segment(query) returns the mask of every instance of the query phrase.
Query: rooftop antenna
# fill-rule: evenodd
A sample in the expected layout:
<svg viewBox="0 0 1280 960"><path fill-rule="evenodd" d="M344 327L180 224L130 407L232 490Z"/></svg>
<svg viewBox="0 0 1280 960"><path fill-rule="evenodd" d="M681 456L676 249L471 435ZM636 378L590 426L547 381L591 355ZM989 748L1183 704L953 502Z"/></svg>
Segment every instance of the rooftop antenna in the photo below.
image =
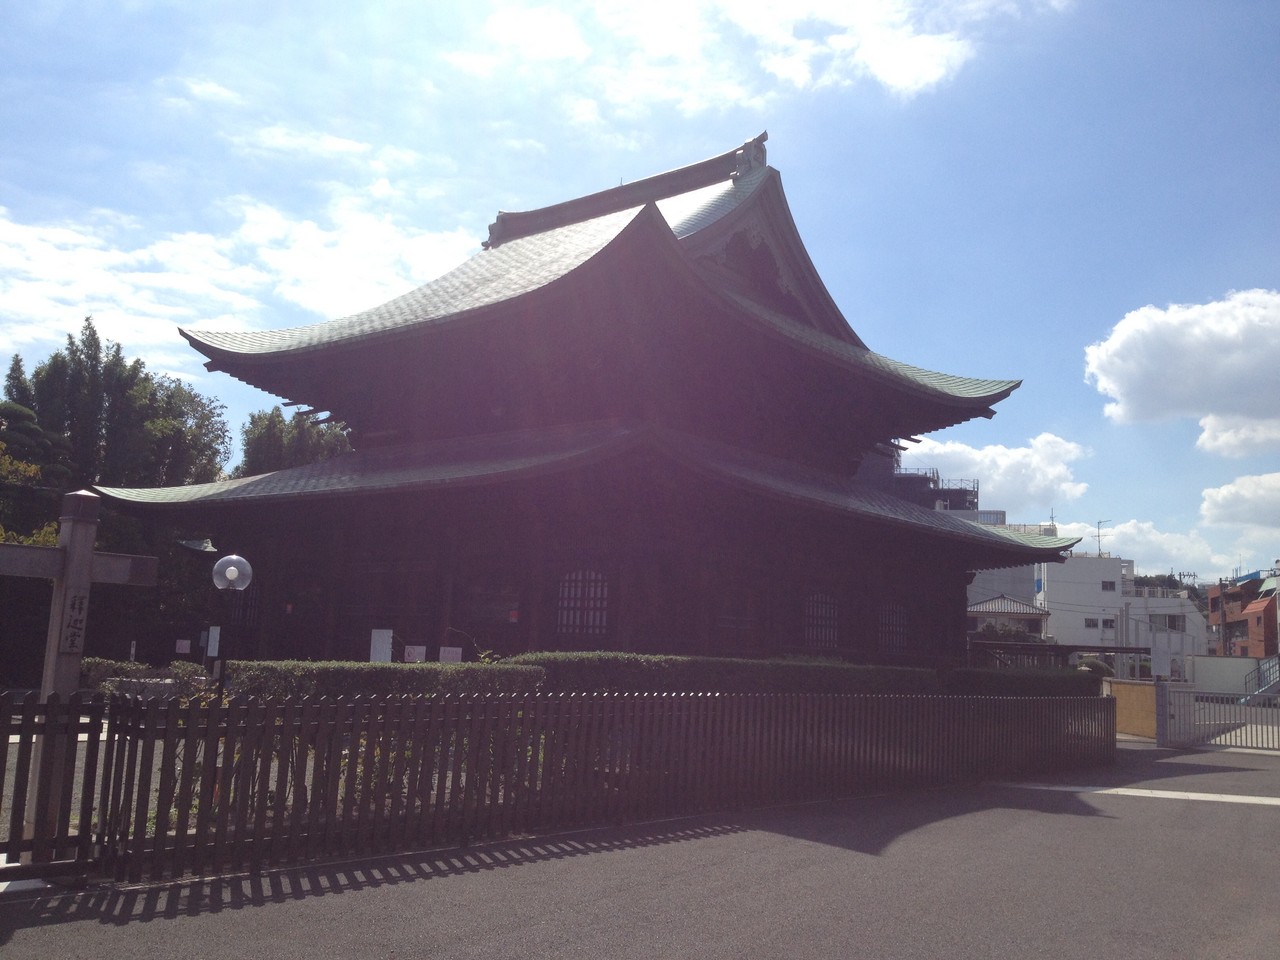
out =
<svg viewBox="0 0 1280 960"><path fill-rule="evenodd" d="M1109 536L1112 534L1108 533L1104 534L1102 530L1102 524L1112 522L1108 520L1097 520L1096 525L1097 531L1095 535L1095 538L1097 542L1097 548L1098 556L1102 555L1101 547L1104 536Z"/></svg>

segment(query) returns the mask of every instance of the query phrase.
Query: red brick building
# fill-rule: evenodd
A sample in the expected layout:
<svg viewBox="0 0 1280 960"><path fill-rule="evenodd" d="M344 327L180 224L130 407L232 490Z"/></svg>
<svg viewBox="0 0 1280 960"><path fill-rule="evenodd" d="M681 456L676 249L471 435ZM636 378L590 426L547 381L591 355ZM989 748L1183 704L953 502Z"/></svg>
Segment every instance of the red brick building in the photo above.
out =
<svg viewBox="0 0 1280 960"><path fill-rule="evenodd" d="M1213 585L1208 590L1209 608L1208 621L1213 633L1210 639L1210 654L1220 656L1248 656L1262 658L1277 655L1278 648L1277 586L1280 580L1273 571L1270 577L1258 577L1238 582Z"/></svg>

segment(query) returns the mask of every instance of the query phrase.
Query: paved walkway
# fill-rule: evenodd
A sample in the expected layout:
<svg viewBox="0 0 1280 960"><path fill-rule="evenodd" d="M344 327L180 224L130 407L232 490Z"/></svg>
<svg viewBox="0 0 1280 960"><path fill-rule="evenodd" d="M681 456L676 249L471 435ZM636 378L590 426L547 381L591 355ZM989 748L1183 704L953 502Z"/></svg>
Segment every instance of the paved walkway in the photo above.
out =
<svg viewBox="0 0 1280 960"><path fill-rule="evenodd" d="M1274 895L1275 840L1280 834L1280 757L1230 752L1180 753L1129 741L1114 767L1039 784L989 784L692 819L235 878L144 888L105 887L86 891L13 895L0 899L0 955L6 959L126 956L132 958L450 958L929 958L1264 958L1276 955L1280 926Z"/></svg>

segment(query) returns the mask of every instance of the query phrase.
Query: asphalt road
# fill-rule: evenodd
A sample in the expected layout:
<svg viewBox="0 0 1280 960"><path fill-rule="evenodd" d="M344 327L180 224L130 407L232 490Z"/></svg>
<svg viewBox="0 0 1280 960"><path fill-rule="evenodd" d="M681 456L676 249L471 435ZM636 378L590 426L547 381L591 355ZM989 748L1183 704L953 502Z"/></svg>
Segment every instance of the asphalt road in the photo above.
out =
<svg viewBox="0 0 1280 960"><path fill-rule="evenodd" d="M1183 753L1126 743L1116 766L1038 786L991 784L698 818L267 874L150 888L105 887L76 893L11 894L0 899L0 955L6 960L33 958L299 958L833 958L1270 958L1280 955L1280 912L1274 879L1280 838L1280 756L1230 752Z"/></svg>

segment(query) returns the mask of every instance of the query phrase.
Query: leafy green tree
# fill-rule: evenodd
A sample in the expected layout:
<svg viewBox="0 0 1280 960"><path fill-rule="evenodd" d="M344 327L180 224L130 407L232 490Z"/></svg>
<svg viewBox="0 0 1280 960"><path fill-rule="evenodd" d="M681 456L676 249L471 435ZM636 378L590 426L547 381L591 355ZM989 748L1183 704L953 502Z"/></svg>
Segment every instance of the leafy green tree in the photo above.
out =
<svg viewBox="0 0 1280 960"><path fill-rule="evenodd" d="M28 381L19 355L13 358L5 382L6 399L34 411L35 424L23 423L28 435L38 427L57 449L50 451L50 467L61 462L66 475L45 477L65 489L100 484L110 486L165 486L218 480L231 448L230 433L223 415L224 408L176 379L150 374L140 359L126 360L118 343L102 344L91 318L85 319L78 338L68 335L66 346L38 366Z"/></svg>
<svg viewBox="0 0 1280 960"><path fill-rule="evenodd" d="M36 543L44 545L51 545L56 542L56 524L51 523L24 535L16 527L25 525L22 518L23 495L38 486L40 479L40 467L36 464L10 456L4 442L0 440L0 493L4 494L0 502L0 542L11 543Z"/></svg>
<svg viewBox="0 0 1280 960"><path fill-rule="evenodd" d="M18 355L13 355L4 385L4 395L6 400L31 410L34 406L34 396L31 385L25 374L22 358Z"/></svg>
<svg viewBox="0 0 1280 960"><path fill-rule="evenodd" d="M349 451L351 447L344 428L338 424L317 424L309 417L297 411L286 421L280 406L251 414L248 422L242 430L242 460L234 472L236 477L252 476L321 461Z"/></svg>
<svg viewBox="0 0 1280 960"><path fill-rule="evenodd" d="M232 445L222 406L176 379L151 374L140 359L126 359L118 344L102 342L90 317L80 330L27 377L21 356L13 357L4 381L6 403L0 405L0 441L8 445L7 484L0 479L0 518L8 537L43 541L56 536L56 520L63 493L92 484L150 487L218 480ZM160 582L154 591L100 584L94 588L86 642L93 653L118 659L128 656L131 642L137 641L139 656L168 662L176 636L192 636L192 621L198 627L208 591L208 570L187 558L174 541L192 536L156 522L141 520L105 509L98 530L98 549L160 556ZM38 684L42 630L48 614L48 583L0 577L0 665L10 683ZM39 468L34 478L20 463Z"/></svg>
<svg viewBox="0 0 1280 960"><path fill-rule="evenodd" d="M56 539L56 513L60 481L68 475L65 463L66 444L60 438L40 428L34 411L8 400L0 402L0 538L7 542L33 542L46 544Z"/></svg>

